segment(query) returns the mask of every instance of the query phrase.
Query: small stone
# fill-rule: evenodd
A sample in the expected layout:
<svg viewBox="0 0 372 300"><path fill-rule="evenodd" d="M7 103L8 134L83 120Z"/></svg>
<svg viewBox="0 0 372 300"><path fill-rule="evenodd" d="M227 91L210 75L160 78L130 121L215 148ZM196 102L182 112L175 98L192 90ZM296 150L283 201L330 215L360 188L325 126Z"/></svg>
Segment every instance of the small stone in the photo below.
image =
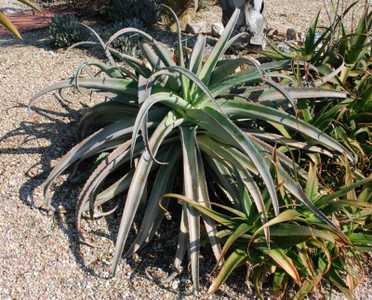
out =
<svg viewBox="0 0 372 300"><path fill-rule="evenodd" d="M173 290L178 290L179 286L180 286L180 282L179 279L175 279L172 283L171 286Z"/></svg>
<svg viewBox="0 0 372 300"><path fill-rule="evenodd" d="M213 25L212 23L211 32L212 36L217 37L217 38L221 36L224 30L224 25L223 27L222 23L214 23Z"/></svg>
<svg viewBox="0 0 372 300"><path fill-rule="evenodd" d="M251 45L259 48L263 50L266 48L266 43L265 36L263 35L256 35L251 37L250 42Z"/></svg>
<svg viewBox="0 0 372 300"><path fill-rule="evenodd" d="M286 43L280 42L280 44L279 42L277 46L278 48L278 49L285 53L288 53L286 54L290 53L290 49L288 45Z"/></svg>
<svg viewBox="0 0 372 300"><path fill-rule="evenodd" d="M292 28L288 28L286 34L286 39L289 41L293 41L297 39L297 34L296 30Z"/></svg>
<svg viewBox="0 0 372 300"><path fill-rule="evenodd" d="M186 26L186 30L185 28L186 33L194 34L198 34L202 32L202 28L203 29L201 24L197 23L188 23Z"/></svg>

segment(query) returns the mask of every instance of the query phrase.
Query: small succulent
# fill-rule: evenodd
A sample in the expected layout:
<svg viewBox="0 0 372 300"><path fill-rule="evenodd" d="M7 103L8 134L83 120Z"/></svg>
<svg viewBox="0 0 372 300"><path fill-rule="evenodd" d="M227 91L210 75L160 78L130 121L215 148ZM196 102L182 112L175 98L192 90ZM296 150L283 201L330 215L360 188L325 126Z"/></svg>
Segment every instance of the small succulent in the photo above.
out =
<svg viewBox="0 0 372 300"><path fill-rule="evenodd" d="M338 188L335 193L322 194L324 186L318 182L317 169L313 163L309 169L307 182L305 191L307 196L316 207L330 215L336 220L344 235L343 240L335 233L331 227L325 226L314 217L307 209L291 205L288 198L282 213L262 226L259 213L255 210L238 210L232 211L230 207L219 205L209 209L181 195L168 194L163 197L170 199L175 198L183 204L190 205L204 215L219 224L217 235L224 244L221 252L224 259L218 269L218 273L210 287L209 292L215 292L238 267L245 267L247 271L247 284L253 283L257 294L263 299L263 286L270 290L272 296L276 299L303 299L312 293L319 295L326 283L343 293L347 299L353 299L353 294L354 289L360 281L361 266L359 262L363 255L372 250L372 233L366 230L366 223L372 215L372 206L371 201L372 176ZM348 194L356 188L361 191L355 199L348 198ZM270 229L270 246L265 241L265 229ZM358 224L354 223L353 218L358 220ZM268 201L267 210L271 209Z"/></svg>
<svg viewBox="0 0 372 300"><path fill-rule="evenodd" d="M129 55L136 56L141 55L140 46L140 36L136 33L126 36L121 36L114 41L111 46L115 49ZM123 21L114 22L110 28L104 28L109 34L110 36L119 30L123 28L129 27L141 29L145 29L145 25L141 19L136 18L132 18L127 20Z"/></svg>
<svg viewBox="0 0 372 300"><path fill-rule="evenodd" d="M61 16L54 16L49 27L49 31L53 46L57 48L63 48L68 47L82 40L82 28L79 21L76 16L70 15L63 15Z"/></svg>

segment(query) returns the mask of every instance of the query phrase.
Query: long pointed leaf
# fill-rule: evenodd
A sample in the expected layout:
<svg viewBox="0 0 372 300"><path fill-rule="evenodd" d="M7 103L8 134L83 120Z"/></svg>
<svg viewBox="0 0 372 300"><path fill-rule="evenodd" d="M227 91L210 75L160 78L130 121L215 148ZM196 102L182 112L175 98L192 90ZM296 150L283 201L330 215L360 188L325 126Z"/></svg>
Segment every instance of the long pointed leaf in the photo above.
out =
<svg viewBox="0 0 372 300"><path fill-rule="evenodd" d="M223 102L221 106L224 112L232 118L247 117L245 118L259 119L277 123L283 125L301 133L317 141L327 147L347 156L349 160L354 161L354 158L352 153L337 141L322 131L315 127L287 113L258 104L238 102L234 101Z"/></svg>
<svg viewBox="0 0 372 300"><path fill-rule="evenodd" d="M112 262L112 273L115 274L119 262L123 253L128 235L131 227L143 193L148 176L152 167L153 161L149 158L149 154L146 150L141 157L136 168L128 193L127 198L122 216L118 234L114 256ZM184 121L181 119L175 121L173 114L168 114L154 132L150 140L150 148L155 154L157 151L161 144L166 137L170 133Z"/></svg>
<svg viewBox="0 0 372 300"><path fill-rule="evenodd" d="M196 132L195 128L181 127L181 134L183 158L184 182L184 192L186 197L195 201L199 198L198 181L199 178L198 173L198 164L196 144L195 136ZM197 211L193 208L187 205L186 210L189 232L189 251L191 266L191 271L194 289L197 291L199 288L199 263L200 241L200 217Z"/></svg>
<svg viewBox="0 0 372 300"><path fill-rule="evenodd" d="M269 167L259 151L255 145L229 118L212 108L207 107L204 111L198 110L191 110L187 112L188 117L190 117L202 128L206 130L211 134L224 141L225 143L229 143L239 149L250 158L263 180L269 192L273 205L275 213L279 215L279 204L273 179L271 175Z"/></svg>

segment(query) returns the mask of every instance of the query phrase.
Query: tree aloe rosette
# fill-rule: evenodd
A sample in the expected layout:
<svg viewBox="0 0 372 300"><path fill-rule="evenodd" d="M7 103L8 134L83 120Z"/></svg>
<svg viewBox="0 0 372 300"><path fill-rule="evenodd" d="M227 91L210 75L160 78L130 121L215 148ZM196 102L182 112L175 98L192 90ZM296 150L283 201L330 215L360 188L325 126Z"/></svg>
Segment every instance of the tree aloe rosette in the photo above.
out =
<svg viewBox="0 0 372 300"><path fill-rule="evenodd" d="M210 201L211 189L222 192L231 209L258 210L262 224L268 222L267 200L277 216L280 212L277 190L284 189L342 237L338 229L309 201L296 178L306 178L306 173L284 152L276 146L281 145L293 155L303 151L331 156L335 153L353 159L351 153L339 143L319 130L291 114L298 99L344 98L345 94L327 90L296 89L279 85L270 77L270 73L287 65L287 61L259 65L256 60L243 58L226 59L224 53L240 36L231 37L240 12L236 10L221 37L209 56L205 57L206 39L203 35L198 36L190 56L186 58L178 31L178 49L175 55L146 33L134 28L126 28L113 35L106 44L93 30L89 29L103 48L109 59L109 64L90 62L81 65L72 78L56 84L36 95L31 103L39 96L48 92L69 87L84 88L99 92L114 94L108 101L94 106L82 119L81 126L84 139L64 156L48 177L44 185L44 194L51 208L48 190L55 179L69 167L91 157L108 152L108 156L98 165L84 185L76 209L76 226L80 230L81 217L88 212L91 217L110 214L120 208L120 200L116 201L118 195L125 194L125 202L112 263L112 270L114 274L125 249L127 256L137 251L154 235L163 217L159 204L162 194L169 192L180 192L208 209L211 205ZM179 272L185 256L189 252L194 289L199 287L199 272L200 224L202 220L217 262L221 260L221 252L213 219L201 217L187 202L182 208L179 237L174 266ZM142 48L144 60L118 52L110 47L111 43L121 35L136 33L143 38ZM127 247L127 238L140 205L144 205L144 216L135 240ZM81 78L82 70L89 66L97 67L101 77ZM245 71L235 72L241 64L249 64L253 67ZM266 240L270 244L270 231L265 229ZM125 64L116 63L119 57ZM181 191L176 189L183 182ZM179 173L178 166L184 171Z"/></svg>

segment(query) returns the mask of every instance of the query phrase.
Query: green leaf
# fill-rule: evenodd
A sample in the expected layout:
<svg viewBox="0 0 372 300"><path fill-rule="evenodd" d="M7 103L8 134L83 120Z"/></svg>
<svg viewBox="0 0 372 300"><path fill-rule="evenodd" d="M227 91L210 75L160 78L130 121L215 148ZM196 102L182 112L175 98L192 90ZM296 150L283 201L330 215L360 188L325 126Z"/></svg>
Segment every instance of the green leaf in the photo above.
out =
<svg viewBox="0 0 372 300"><path fill-rule="evenodd" d="M133 120L127 119L118 122L99 130L75 146L59 160L57 165L52 170L42 186L43 190L43 195L49 208L51 199L48 196L48 191L51 185L57 177L63 173L66 169L76 162L87 158L96 154L106 147L108 143L112 142L121 137L129 137L132 132L132 128ZM119 144L121 142L115 142Z"/></svg>
<svg viewBox="0 0 372 300"><path fill-rule="evenodd" d="M205 170L201 153L198 150L198 168L197 172L198 176L197 182L198 186L198 200L200 204L208 208L211 208L211 202L209 198L208 185ZM217 237L217 230L215 222L209 218L203 218L203 222L215 257L217 262L221 259L221 247Z"/></svg>
<svg viewBox="0 0 372 300"><path fill-rule="evenodd" d="M323 89L305 88L296 88L284 87L283 89L293 98L298 100L303 99L309 100L312 99L317 99L315 100L324 99L325 101L329 101L332 99L344 99L347 97L347 93ZM257 101L263 103L267 102L269 103L275 101L283 101L288 99L280 92L275 90L269 89L265 89L263 93L257 98Z"/></svg>
<svg viewBox="0 0 372 300"><path fill-rule="evenodd" d="M255 145L229 118L212 108L206 107L204 111L198 110L190 110L186 112L188 117L190 118L202 128L217 138L241 150L244 154L248 156L257 169L265 184L269 192L273 205L275 213L279 215L279 207L274 182L270 172L269 166Z"/></svg>
<svg viewBox="0 0 372 300"><path fill-rule="evenodd" d="M318 194L319 188L319 183L317 175L317 170L314 164L312 163L310 163L309 168L306 185L306 189L305 190L306 194L311 200L316 198Z"/></svg>
<svg viewBox="0 0 372 300"><path fill-rule="evenodd" d="M154 181L146 207L139 231L131 248L125 256L129 256L138 251L142 247L144 243L148 243L154 234L162 218L160 218L161 212L159 205L159 202L164 194L170 191L170 187L173 186L176 163L179 158L179 149L175 149L174 147L169 147L168 151L165 151L163 159L169 162L165 165L160 166Z"/></svg>
<svg viewBox="0 0 372 300"><path fill-rule="evenodd" d="M175 268L179 273L182 272L182 262L186 253L187 249L188 239L188 230L186 212L186 205L184 204L182 208L182 213L180 223L180 227L179 231L178 240L174 262L173 264Z"/></svg>
<svg viewBox="0 0 372 300"><path fill-rule="evenodd" d="M337 235L329 230L319 230L307 225L306 226L297 224L287 223L280 223L279 225L271 227L270 231L273 238L280 237L286 239L292 237L307 237L310 239L316 237L320 239L328 241L334 244L337 240ZM293 221L292 219L287 221Z"/></svg>
<svg viewBox="0 0 372 300"><path fill-rule="evenodd" d="M206 42L206 38L202 35L198 35L191 56L189 66L189 71L197 75L199 74L202 66Z"/></svg>
<svg viewBox="0 0 372 300"><path fill-rule="evenodd" d="M277 216L272 219L263 225L258 229L256 231L253 235L251 239L250 243L252 243L256 237L261 231L274 225L279 224L284 222L301 220L302 219L302 215L298 212L295 210L285 210Z"/></svg>
<svg viewBox="0 0 372 300"><path fill-rule="evenodd" d="M226 254L236 241L237 240L243 235L247 233L251 228L252 226L246 223L241 223L228 238L225 243L223 247L221 257L225 256Z"/></svg>
<svg viewBox="0 0 372 300"><path fill-rule="evenodd" d="M195 200L199 198L198 180L199 176L197 172L199 168L198 165L197 153L195 136L196 132L196 128L188 127L180 127L181 135L183 158L184 184L184 189L185 197ZM186 211L189 235L189 251L191 266L191 271L193 283L193 288L198 291L199 287L199 273L200 239L200 218L198 213L192 206L186 205Z"/></svg>
<svg viewBox="0 0 372 300"><path fill-rule="evenodd" d="M183 99L171 93L162 92L164 93L156 93L148 97L142 104L136 118L133 128L132 138L131 153L131 157L133 157L134 148L135 146L137 137L141 128L141 133L147 149L148 149L147 140L147 132L143 132L144 130L144 124L146 124L149 111L155 104L160 103L166 104L168 106L175 108L175 110L181 110L188 107L188 103ZM151 152L149 152L150 156L152 160L156 161Z"/></svg>
<svg viewBox="0 0 372 300"><path fill-rule="evenodd" d="M95 208L101 206L107 202L111 200L118 195L119 195L128 189L131 181L132 179L133 173L134 172L130 171L123 176L118 180L107 188L99 193L95 198L94 204ZM82 208L82 213L86 212L89 208L89 203L86 203Z"/></svg>
<svg viewBox="0 0 372 300"><path fill-rule="evenodd" d="M301 279L296 267L292 259L284 253L284 251L280 249L260 249L263 253L271 257L276 263L279 266L288 273L299 286L301 282Z"/></svg>
<svg viewBox="0 0 372 300"><path fill-rule="evenodd" d="M320 196L315 202L318 207L321 207L332 201L336 199L344 196L350 191L351 191L356 188L365 185L369 185L372 181L372 176L369 177L365 179L359 180L349 185L345 185L341 187L335 192L331 194L327 195Z"/></svg>
<svg viewBox="0 0 372 300"><path fill-rule="evenodd" d="M335 224L330 221L327 216L310 201L301 187L298 182L294 181L284 170L280 165L279 167L279 171L284 181L284 185L287 190L297 199L301 202L320 220L332 228L343 241L347 244L349 243L348 239L340 229L335 226Z"/></svg>
<svg viewBox="0 0 372 300"><path fill-rule="evenodd" d="M128 79L107 78L103 79L79 79L78 82L79 87L85 88L98 91L105 92L110 92L115 94L119 94L131 96L137 96L137 90L136 83L132 80ZM29 107L33 107L32 106L35 100L48 93L56 90L60 90L71 87L75 87L75 79L71 77L71 79L58 82L39 92L32 97L29 103Z"/></svg>
<svg viewBox="0 0 372 300"><path fill-rule="evenodd" d="M235 101L229 101L221 104L221 106L224 112L233 119L242 118L262 119L269 122L274 122L283 125L301 133L317 141L327 147L347 156L349 160L354 161L354 158L352 153L337 141L317 128L287 113L258 104L237 102Z"/></svg>
<svg viewBox="0 0 372 300"><path fill-rule="evenodd" d="M129 150L128 150L131 141L128 140L118 146L114 151L95 168L93 172L85 183L83 188L80 193L79 200L76 207L76 226L79 232L80 230L80 226L81 218L85 204L89 202L90 214L93 218L95 208L94 201L97 190L107 177L111 173L124 164L124 163L129 161ZM143 152L143 146L141 150Z"/></svg>
<svg viewBox="0 0 372 300"><path fill-rule="evenodd" d="M362 233L352 233L348 235L348 236L352 243L355 245L366 247L372 247L372 234Z"/></svg>
<svg viewBox="0 0 372 300"><path fill-rule="evenodd" d="M212 73L221 57L227 49L225 47L229 40L234 30L240 15L240 9L235 9L235 10L226 26L224 31L221 36L219 40L213 49L211 53L203 67L200 73L199 77L204 83L209 84L212 74Z"/></svg>
<svg viewBox="0 0 372 300"><path fill-rule="evenodd" d="M316 48L316 41L315 39L318 26L319 17L320 15L320 11L319 11L313 23L309 28L305 38L304 47L304 55L307 56L313 54Z"/></svg>
<svg viewBox="0 0 372 300"><path fill-rule="evenodd" d="M228 258L221 269L218 275L213 281L212 286L208 289L208 293L213 293L218 290L218 289L226 280L231 274L240 264L246 260L248 256L244 250L237 248L232 253Z"/></svg>
<svg viewBox="0 0 372 300"><path fill-rule="evenodd" d="M142 155L137 166L128 192L126 201L120 224L115 251L112 262L112 273L115 274L119 262L123 253L128 235L131 227L143 193L147 179L152 167L153 161L149 158L149 154L146 150ZM150 139L149 146L151 151L156 154L160 146L166 137L176 128L182 124L182 120L178 120L174 121L174 116L170 113L161 123L157 128Z"/></svg>
<svg viewBox="0 0 372 300"><path fill-rule="evenodd" d="M163 196L163 198L173 198L183 202L191 206L199 211L199 212L215 221L229 228L235 228L236 226L236 220L230 216L213 210L202 205L182 195L172 193L168 193Z"/></svg>

